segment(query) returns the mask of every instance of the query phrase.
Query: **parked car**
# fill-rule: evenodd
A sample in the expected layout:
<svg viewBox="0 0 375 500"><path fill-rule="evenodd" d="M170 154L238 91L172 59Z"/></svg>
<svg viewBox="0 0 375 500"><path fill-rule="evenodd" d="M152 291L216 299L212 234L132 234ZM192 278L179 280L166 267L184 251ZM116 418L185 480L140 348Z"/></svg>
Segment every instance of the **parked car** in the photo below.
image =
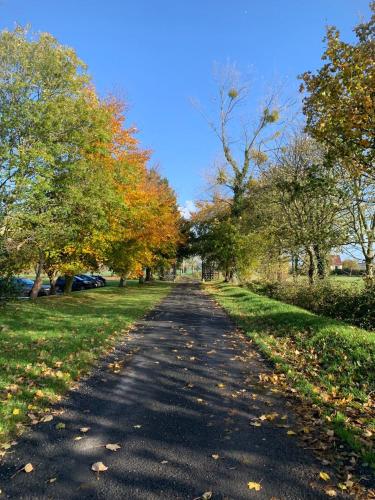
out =
<svg viewBox="0 0 375 500"><path fill-rule="evenodd" d="M92 275L92 277L93 277L99 282L99 286L106 286L107 283L105 278L100 275Z"/></svg>
<svg viewBox="0 0 375 500"><path fill-rule="evenodd" d="M90 289L94 287L93 284L92 280L84 279L77 275L73 277L72 291L79 291L87 289ZM56 289L59 291L64 291L66 279L62 276L57 279L56 284Z"/></svg>
<svg viewBox="0 0 375 500"><path fill-rule="evenodd" d="M79 273L78 277L84 280L88 281L92 284L92 288L96 288L100 286L101 286L96 278L90 275L80 274Z"/></svg>
<svg viewBox="0 0 375 500"><path fill-rule="evenodd" d="M17 295L23 297L29 297L31 293L32 288L34 284L34 280L25 278L13 277L10 281L11 285L14 286L15 290L18 292ZM50 285L42 285L38 293L38 296L45 296L49 295L50 289Z"/></svg>

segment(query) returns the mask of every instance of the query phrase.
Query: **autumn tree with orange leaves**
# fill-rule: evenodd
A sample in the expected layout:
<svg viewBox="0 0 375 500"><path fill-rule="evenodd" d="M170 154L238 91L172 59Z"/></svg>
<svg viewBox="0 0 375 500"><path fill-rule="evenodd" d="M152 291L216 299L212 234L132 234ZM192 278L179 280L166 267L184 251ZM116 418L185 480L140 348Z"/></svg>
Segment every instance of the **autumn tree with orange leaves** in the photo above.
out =
<svg viewBox="0 0 375 500"><path fill-rule="evenodd" d="M148 269L164 264L173 262L176 246L179 241L179 214L176 203L176 198L167 181L161 177L155 169L147 170L147 163L150 157L150 151L140 149L135 134L135 128L124 128L124 104L112 98L106 105L111 117L112 141L106 148L111 152L103 157L103 165L110 177L114 196L108 204L109 230L105 235L98 235L96 246L103 249L103 259L109 268L120 275L120 286L124 285L128 276L142 276L144 268Z"/></svg>

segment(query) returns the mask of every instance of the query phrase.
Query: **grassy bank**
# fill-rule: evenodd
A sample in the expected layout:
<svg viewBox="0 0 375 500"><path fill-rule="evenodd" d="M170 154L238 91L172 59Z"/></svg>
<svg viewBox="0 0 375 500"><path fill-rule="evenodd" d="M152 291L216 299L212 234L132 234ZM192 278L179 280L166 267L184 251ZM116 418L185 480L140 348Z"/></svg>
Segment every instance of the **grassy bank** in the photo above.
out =
<svg viewBox="0 0 375 500"><path fill-rule="evenodd" d="M141 317L169 292L171 285L164 283L157 283L150 285L139 285L131 281L126 288L121 289L115 286L110 286L83 292L77 292L67 296L41 298L33 302L28 300L12 302L0 307L0 444L5 444L9 436L22 429L23 423L37 420L48 413L48 407L51 402L56 402L79 376L87 372L101 354L107 351L132 323Z"/></svg>
<svg viewBox="0 0 375 500"><path fill-rule="evenodd" d="M241 287L225 284L207 285L207 289L228 312L245 332L274 363L277 370L286 374L288 380L302 397L317 405L326 421L330 423L336 434L346 441L368 463L375 467L375 455L373 447L373 438L375 434L374 404L375 384L375 333L366 331L336 320L316 315L306 310L259 295Z"/></svg>

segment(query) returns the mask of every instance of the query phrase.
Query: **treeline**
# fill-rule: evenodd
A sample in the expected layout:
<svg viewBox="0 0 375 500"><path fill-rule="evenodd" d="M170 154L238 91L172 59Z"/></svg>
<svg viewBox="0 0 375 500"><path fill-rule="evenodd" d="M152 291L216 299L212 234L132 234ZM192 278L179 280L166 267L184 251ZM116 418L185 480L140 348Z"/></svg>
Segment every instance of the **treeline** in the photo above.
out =
<svg viewBox="0 0 375 500"><path fill-rule="evenodd" d="M67 275L67 292L71 286L74 274L84 269L96 270L103 263L121 276L122 284L129 275L141 275L144 268L171 265L179 238L179 216L175 196L166 179L162 178L156 169L147 168L151 152L140 149L135 135L137 130L125 127L124 105L113 97L102 99L96 94L85 65L72 49L61 45L52 35L45 33L35 36L18 26L14 31L3 31L0 35L0 267L3 279L32 267L36 269L36 278L31 297L36 297L42 282L42 272L47 273L53 290L57 275Z"/></svg>
<svg viewBox="0 0 375 500"><path fill-rule="evenodd" d="M356 42L352 44L342 41L336 28L328 28L322 68L315 73L307 72L299 77L302 82L304 125L288 132L282 127L281 118L283 110L277 103L277 96L271 94L257 117L241 116L247 96L248 88L239 82L236 73L226 71L219 89L218 117L209 121L222 146L224 162L217 170L211 186L214 194L210 200L198 204L198 210L192 220L192 246L194 251L202 255L203 260L221 270L227 281L235 279L247 280L281 281L291 267L293 274L306 274L311 285L328 275L330 253L348 247L356 247L365 262L364 278L369 289L374 286L375 204L375 92L375 3L371 3L373 15L370 20L355 27ZM247 126L252 120L254 127Z"/></svg>

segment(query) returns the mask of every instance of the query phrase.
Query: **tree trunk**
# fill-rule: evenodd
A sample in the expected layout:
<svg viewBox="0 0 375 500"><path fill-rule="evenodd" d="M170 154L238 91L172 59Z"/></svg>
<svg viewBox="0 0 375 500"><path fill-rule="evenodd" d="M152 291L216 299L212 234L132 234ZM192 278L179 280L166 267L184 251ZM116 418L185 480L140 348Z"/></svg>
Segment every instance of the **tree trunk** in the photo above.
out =
<svg viewBox="0 0 375 500"><path fill-rule="evenodd" d="M316 257L317 265L317 272L319 279L325 279L327 274L327 272L326 259L324 253L323 255L318 245L314 245L314 252Z"/></svg>
<svg viewBox="0 0 375 500"><path fill-rule="evenodd" d="M123 275L120 276L119 287L123 288L124 286L125 288L126 282L126 277Z"/></svg>
<svg viewBox="0 0 375 500"><path fill-rule="evenodd" d="M309 282L311 285L314 284L315 280L316 273L316 269L314 257L314 253L313 249L309 247L307 250L306 249L309 259L308 276Z"/></svg>
<svg viewBox="0 0 375 500"><path fill-rule="evenodd" d="M67 294L72 292L72 287L74 279L74 276L72 275L65 275L65 279L64 294Z"/></svg>
<svg viewBox="0 0 375 500"><path fill-rule="evenodd" d="M365 279L364 277L367 286L370 287L374 286L375 282L374 263L374 256L366 256L365 263L366 268Z"/></svg>
<svg viewBox="0 0 375 500"><path fill-rule="evenodd" d="M152 281L153 277L152 276L152 269L150 267L146 267L146 274L145 281L148 282Z"/></svg>
<svg viewBox="0 0 375 500"><path fill-rule="evenodd" d="M39 261L36 268L36 274L34 283L30 293L30 298L35 300L38 296L38 294L42 285L42 275L44 263L44 259L42 255L40 255Z"/></svg>
<svg viewBox="0 0 375 500"><path fill-rule="evenodd" d="M295 281L297 280L298 272L298 255L292 254L292 272L293 280Z"/></svg>
<svg viewBox="0 0 375 500"><path fill-rule="evenodd" d="M56 271L47 271L47 274L49 278L50 286L50 295L56 295L57 291L56 289L57 273Z"/></svg>

